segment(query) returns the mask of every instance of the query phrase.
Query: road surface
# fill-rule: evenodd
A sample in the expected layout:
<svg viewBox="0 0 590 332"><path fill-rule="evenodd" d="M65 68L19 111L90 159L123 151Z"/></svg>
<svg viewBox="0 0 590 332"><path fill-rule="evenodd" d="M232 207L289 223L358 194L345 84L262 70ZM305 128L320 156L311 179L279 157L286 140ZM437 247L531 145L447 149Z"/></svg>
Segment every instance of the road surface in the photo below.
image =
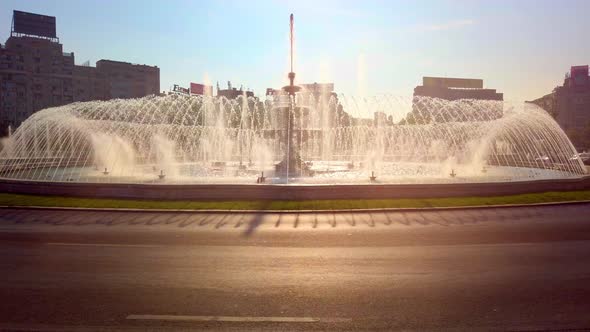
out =
<svg viewBox="0 0 590 332"><path fill-rule="evenodd" d="M52 210L0 209L0 330L31 331L163 330L294 331L322 330L485 331L525 331L590 330L590 203L561 206L419 212L242 214L93 212Z"/></svg>

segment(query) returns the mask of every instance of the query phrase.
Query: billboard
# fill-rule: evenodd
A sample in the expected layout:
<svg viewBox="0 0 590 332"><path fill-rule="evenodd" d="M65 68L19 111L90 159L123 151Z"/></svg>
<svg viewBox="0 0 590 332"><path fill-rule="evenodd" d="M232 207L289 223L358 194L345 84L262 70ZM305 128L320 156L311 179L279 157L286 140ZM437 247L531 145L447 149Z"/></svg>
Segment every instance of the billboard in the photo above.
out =
<svg viewBox="0 0 590 332"><path fill-rule="evenodd" d="M189 94L189 89L187 88L182 87L176 84L173 85L173 89L172 91L177 93L184 94Z"/></svg>
<svg viewBox="0 0 590 332"><path fill-rule="evenodd" d="M13 13L13 27L12 32L22 34L38 36L53 38L57 38L56 33L56 17L50 16L42 15L19 11L14 10Z"/></svg>
<svg viewBox="0 0 590 332"><path fill-rule="evenodd" d="M191 94L212 96L213 94L213 87L202 84L196 83L192 83L191 81L190 86L190 92Z"/></svg>

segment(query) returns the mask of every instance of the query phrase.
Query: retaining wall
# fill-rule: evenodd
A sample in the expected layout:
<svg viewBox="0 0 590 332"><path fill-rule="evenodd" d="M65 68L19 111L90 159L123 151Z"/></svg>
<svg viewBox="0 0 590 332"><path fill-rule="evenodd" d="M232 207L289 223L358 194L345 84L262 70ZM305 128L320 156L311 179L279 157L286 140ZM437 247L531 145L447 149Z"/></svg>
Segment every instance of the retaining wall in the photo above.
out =
<svg viewBox="0 0 590 332"><path fill-rule="evenodd" d="M590 176L576 179L524 181L516 182L429 184L377 184L355 185L287 185L265 184L205 184L191 185L83 183L27 181L0 178L0 192L9 193L102 198L121 198L155 200L274 200L363 199L414 198L426 198L472 196L492 196L555 191L590 190Z"/></svg>

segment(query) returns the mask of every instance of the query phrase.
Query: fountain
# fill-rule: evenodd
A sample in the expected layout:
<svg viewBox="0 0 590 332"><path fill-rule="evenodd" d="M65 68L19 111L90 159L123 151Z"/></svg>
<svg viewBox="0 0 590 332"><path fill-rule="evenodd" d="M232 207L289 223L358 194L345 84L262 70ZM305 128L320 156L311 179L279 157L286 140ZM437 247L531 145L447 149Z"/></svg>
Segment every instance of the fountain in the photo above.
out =
<svg viewBox="0 0 590 332"><path fill-rule="evenodd" d="M303 115L303 108L296 106L296 93L300 91L301 87L294 85L294 80L296 75L293 69L293 26L294 20L292 13L290 16L290 65L291 70L288 75L290 85L283 87L283 91L288 95L288 106L276 108L282 116L283 121L286 151L284 156L280 163L275 166L275 171L278 176L285 178L288 183L290 177L295 177L308 176L312 174L308 166L305 164L300 155L300 146L294 140L294 136L300 136L300 132L296 132L294 126L295 120Z"/></svg>
<svg viewBox="0 0 590 332"><path fill-rule="evenodd" d="M554 179L576 179L585 176L586 170L570 141L550 115L535 105L479 100L462 100L450 101L427 97L404 97L385 95L368 98L340 95L316 95L296 85L293 67L293 19L291 15L291 68L288 86L283 87L282 93L262 99L242 96L232 100L222 97L169 95L120 100L80 102L42 110L29 117L7 138L0 156L0 178L11 180L87 183L164 184L318 184L363 185L377 182L375 174L379 174L379 184L419 184L509 182Z"/></svg>
<svg viewBox="0 0 590 332"><path fill-rule="evenodd" d="M257 183L264 183L266 181L266 177L264 176L264 172L261 172L261 177L260 175L257 179Z"/></svg>
<svg viewBox="0 0 590 332"><path fill-rule="evenodd" d="M376 177L374 173L374 171L371 171L370 181L372 182L376 182Z"/></svg>
<svg viewBox="0 0 590 332"><path fill-rule="evenodd" d="M579 159L572 158L575 150L564 133L547 113L534 105L483 101L447 101L425 97L407 98L383 96L367 100L342 95L324 100L296 96L289 95L295 106L286 105L279 98L263 100L240 97L236 100L206 96L171 96L77 103L39 111L26 120L6 142L6 146L0 153L0 178L53 181L128 183L154 183L154 171L166 169L166 183L194 184L203 183L255 183L256 176L264 172L267 183L316 184L350 184L367 183L372 171L379 176L380 183L412 183L489 182L582 177L586 169ZM374 126L371 115L377 112L385 112L399 121L387 126ZM418 118L436 114L429 122L408 124L403 122L411 115ZM98 170L104 170L108 177L96 176ZM495 114L497 108L502 108L502 115ZM461 176L449 177L452 172Z"/></svg>

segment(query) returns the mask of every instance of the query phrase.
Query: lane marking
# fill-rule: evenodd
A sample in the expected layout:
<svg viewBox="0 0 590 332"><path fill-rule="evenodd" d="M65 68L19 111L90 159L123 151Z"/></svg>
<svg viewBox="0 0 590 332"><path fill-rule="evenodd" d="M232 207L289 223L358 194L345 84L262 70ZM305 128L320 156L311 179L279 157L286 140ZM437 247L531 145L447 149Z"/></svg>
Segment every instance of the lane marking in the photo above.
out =
<svg viewBox="0 0 590 332"><path fill-rule="evenodd" d="M270 316L266 317L262 316L202 316L180 315L169 315L133 314L127 316L126 319L131 320L154 320L177 321L196 321L207 322L211 321L226 322L269 322L300 323L329 322L350 322L351 318L327 318L305 317L288 317Z"/></svg>
<svg viewBox="0 0 590 332"><path fill-rule="evenodd" d="M52 242L48 242L50 243L45 243L45 245L56 246L78 246L101 247L133 247L146 248L163 247L160 245L153 245L131 244L113 244L103 243L105 244L97 243L72 243Z"/></svg>

